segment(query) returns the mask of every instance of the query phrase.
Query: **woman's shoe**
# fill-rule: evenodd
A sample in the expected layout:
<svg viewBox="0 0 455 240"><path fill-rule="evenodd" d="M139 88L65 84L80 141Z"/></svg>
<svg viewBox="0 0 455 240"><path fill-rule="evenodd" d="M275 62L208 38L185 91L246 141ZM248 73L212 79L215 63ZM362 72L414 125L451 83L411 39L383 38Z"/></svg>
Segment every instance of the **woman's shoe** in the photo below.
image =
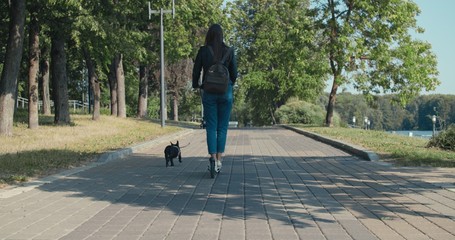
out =
<svg viewBox="0 0 455 240"><path fill-rule="evenodd" d="M221 160L216 160L216 171L217 173L220 172L221 168L222 168L222 164Z"/></svg>

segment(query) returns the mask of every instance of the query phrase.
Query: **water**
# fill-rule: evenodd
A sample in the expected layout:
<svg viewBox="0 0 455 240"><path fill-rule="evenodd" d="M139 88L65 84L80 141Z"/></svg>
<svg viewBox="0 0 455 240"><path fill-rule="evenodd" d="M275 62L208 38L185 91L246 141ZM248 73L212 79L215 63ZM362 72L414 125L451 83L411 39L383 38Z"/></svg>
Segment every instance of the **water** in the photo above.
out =
<svg viewBox="0 0 455 240"><path fill-rule="evenodd" d="M427 138L428 139L432 137L433 133L432 131L419 131L415 130L417 131L388 131L389 133L401 135L413 137Z"/></svg>

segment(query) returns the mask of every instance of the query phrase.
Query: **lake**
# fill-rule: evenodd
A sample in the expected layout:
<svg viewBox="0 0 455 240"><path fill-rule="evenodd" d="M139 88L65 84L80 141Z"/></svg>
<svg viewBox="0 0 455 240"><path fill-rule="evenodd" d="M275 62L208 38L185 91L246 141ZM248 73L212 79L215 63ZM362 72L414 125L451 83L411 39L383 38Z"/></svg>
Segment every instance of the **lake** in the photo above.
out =
<svg viewBox="0 0 455 240"><path fill-rule="evenodd" d="M414 137L428 138L428 139L432 137L433 132L431 131L419 131L415 130L417 131L388 131L389 133L401 135L407 136ZM436 133L437 135L437 132Z"/></svg>

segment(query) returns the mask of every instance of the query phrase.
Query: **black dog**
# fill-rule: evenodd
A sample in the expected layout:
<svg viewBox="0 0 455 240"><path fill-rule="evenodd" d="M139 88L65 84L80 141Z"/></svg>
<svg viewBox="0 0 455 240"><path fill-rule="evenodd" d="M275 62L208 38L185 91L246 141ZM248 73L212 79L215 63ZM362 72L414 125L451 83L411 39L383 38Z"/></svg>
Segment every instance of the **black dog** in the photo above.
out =
<svg viewBox="0 0 455 240"><path fill-rule="evenodd" d="M174 166L174 164L173 159L177 157L178 157L180 163L182 162L181 157L181 153L179 143L179 141L177 141L175 145L174 143L170 142L171 144L166 147L164 151L165 158L166 162L166 167L168 167L170 161L170 166Z"/></svg>

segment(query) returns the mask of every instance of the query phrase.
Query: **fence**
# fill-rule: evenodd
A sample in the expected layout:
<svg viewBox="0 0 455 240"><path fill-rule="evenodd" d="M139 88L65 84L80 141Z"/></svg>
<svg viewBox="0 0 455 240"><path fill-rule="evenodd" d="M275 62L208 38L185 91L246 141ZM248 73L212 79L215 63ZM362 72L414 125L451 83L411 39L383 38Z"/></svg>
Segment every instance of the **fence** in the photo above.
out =
<svg viewBox="0 0 455 240"><path fill-rule="evenodd" d="M69 105L74 111L79 110L85 111L85 109L88 109L88 103L77 100L68 100L68 103ZM17 97L17 101L16 103L17 108L27 108L28 106L28 99L26 98L21 97ZM40 111L42 106L42 101L40 100L38 103L38 107ZM51 99L50 104L52 108L54 105L53 101Z"/></svg>

